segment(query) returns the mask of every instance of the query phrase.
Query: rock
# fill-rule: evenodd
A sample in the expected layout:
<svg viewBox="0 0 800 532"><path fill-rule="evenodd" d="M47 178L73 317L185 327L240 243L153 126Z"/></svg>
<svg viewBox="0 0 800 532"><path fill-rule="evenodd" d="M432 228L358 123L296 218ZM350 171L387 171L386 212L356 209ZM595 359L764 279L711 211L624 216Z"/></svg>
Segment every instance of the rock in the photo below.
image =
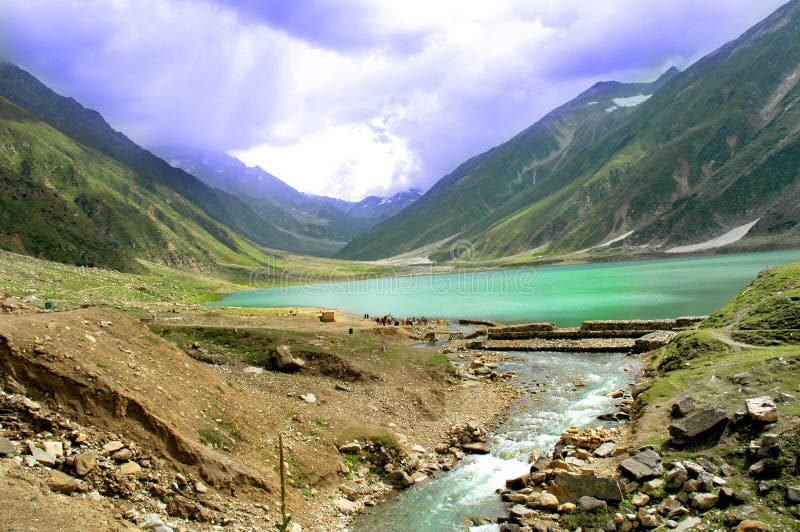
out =
<svg viewBox="0 0 800 532"><path fill-rule="evenodd" d="M52 467L56 465L57 459L55 455L48 453L41 449L32 442L28 444L30 454L35 461L40 464L48 467Z"/></svg>
<svg viewBox="0 0 800 532"><path fill-rule="evenodd" d="M511 479L507 479L505 483L506 488L513 490L520 490L526 487L531 475L527 474Z"/></svg>
<svg viewBox="0 0 800 532"><path fill-rule="evenodd" d="M16 445L10 440L6 438L0 438L0 456L4 457L5 456L16 456L17 452Z"/></svg>
<svg viewBox="0 0 800 532"><path fill-rule="evenodd" d="M651 493L661 488L665 485L665 480L658 478L645 482L642 486L642 491L646 493Z"/></svg>
<svg viewBox="0 0 800 532"><path fill-rule="evenodd" d="M75 478L60 471L56 470L51 470L47 482L48 486L52 491L68 495L74 492L78 487L78 483Z"/></svg>
<svg viewBox="0 0 800 532"><path fill-rule="evenodd" d="M694 411L695 407L693 397L686 395L679 398L676 402L672 404L671 409L671 413L672 417L679 418L685 417L685 416Z"/></svg>
<svg viewBox="0 0 800 532"><path fill-rule="evenodd" d="M706 471L713 473L717 473L718 469L709 459L702 456L696 458L696 463L700 466Z"/></svg>
<svg viewBox="0 0 800 532"><path fill-rule="evenodd" d="M258 375L262 374L264 371L264 369L260 367L252 366L247 366L243 369L243 373L249 374Z"/></svg>
<svg viewBox="0 0 800 532"><path fill-rule="evenodd" d="M397 470L390 473L387 477L387 481L393 488L398 489L403 489L408 487L414 483L413 479L406 473L402 470Z"/></svg>
<svg viewBox="0 0 800 532"><path fill-rule="evenodd" d="M582 511L589 512L603 512L607 510L607 503L603 501L590 496L582 496L577 500L577 505Z"/></svg>
<svg viewBox="0 0 800 532"><path fill-rule="evenodd" d="M110 454L124 448L124 444L119 441L111 441L103 445L102 450Z"/></svg>
<svg viewBox="0 0 800 532"><path fill-rule="evenodd" d="M635 480L640 481L659 476L663 473L663 469L660 456L654 451L649 449L638 453L634 456L623 461L619 464L619 468L627 475Z"/></svg>
<svg viewBox="0 0 800 532"><path fill-rule="evenodd" d="M637 493L632 499L631 501L634 506L638 507L646 505L649 502L650 498L649 496L643 493Z"/></svg>
<svg viewBox="0 0 800 532"><path fill-rule="evenodd" d="M41 443L44 451L57 457L58 458L64 456L64 451L62 442L58 441L46 441Z"/></svg>
<svg viewBox="0 0 800 532"><path fill-rule="evenodd" d="M736 532L765 532L769 530L766 524L760 521L748 519L740 522L736 528Z"/></svg>
<svg viewBox="0 0 800 532"><path fill-rule="evenodd" d="M118 462L125 462L130 461L133 457L133 452L129 448L124 448L114 452L111 456L111 458Z"/></svg>
<svg viewBox="0 0 800 532"><path fill-rule="evenodd" d="M777 421L778 417L777 407L771 397L765 396L745 400L746 409L747 413L751 420L762 423L772 423Z"/></svg>
<svg viewBox="0 0 800 532"><path fill-rule="evenodd" d="M520 529L520 525L513 523L502 523L499 528L499 532L520 532L521 528Z"/></svg>
<svg viewBox="0 0 800 532"><path fill-rule="evenodd" d="M515 519L518 520L533 516L534 514L533 510L523 505L519 504L514 504L509 510L510 516Z"/></svg>
<svg viewBox="0 0 800 532"><path fill-rule="evenodd" d="M569 503L566 503L560 504L557 510L558 513L567 513L575 511L577 508L576 504L567 502Z"/></svg>
<svg viewBox="0 0 800 532"><path fill-rule="evenodd" d="M560 504L558 498L554 495L548 492L542 492L539 498L538 503L539 507L545 510L549 510L553 511L557 510Z"/></svg>
<svg viewBox="0 0 800 532"><path fill-rule="evenodd" d="M791 505L795 505L800 504L800 486L788 486L786 490L786 499L787 503Z"/></svg>
<svg viewBox="0 0 800 532"><path fill-rule="evenodd" d="M613 455L616 450L616 444L613 442L603 442L594 452L595 456L603 458Z"/></svg>
<svg viewBox="0 0 800 532"><path fill-rule="evenodd" d="M315 395L312 393L307 393L305 394L301 394L300 393L299 398L305 402L311 404L316 403L317 399Z"/></svg>
<svg viewBox="0 0 800 532"><path fill-rule="evenodd" d="M679 463L672 469L667 473L666 477L666 483L667 487L672 488L679 488L689 479L689 475L687 470L683 465Z"/></svg>
<svg viewBox="0 0 800 532"><path fill-rule="evenodd" d="M705 469L697 463L688 460L683 462L682 461L683 465L689 473L691 477L696 478L701 474L705 472Z"/></svg>
<svg viewBox="0 0 800 532"><path fill-rule="evenodd" d="M490 448L488 444L483 442L473 442L473 443L462 444L462 449L466 452L476 454L487 454L490 452Z"/></svg>
<svg viewBox="0 0 800 532"><path fill-rule="evenodd" d="M355 513L357 509L356 503L343 498L337 498L332 501L332 505L333 505L335 509L344 514L349 515Z"/></svg>
<svg viewBox="0 0 800 532"><path fill-rule="evenodd" d="M97 462L97 454L93 452L88 452L86 453L74 455L73 465L76 473L79 477L83 477L93 470Z"/></svg>
<svg viewBox="0 0 800 532"><path fill-rule="evenodd" d="M612 502L618 502L623 499L623 495L618 478L600 477L593 475L577 475L566 473L558 473L547 489L562 502L576 503L581 496L590 496L599 499Z"/></svg>
<svg viewBox="0 0 800 532"><path fill-rule="evenodd" d="M276 365L279 370L286 372L297 372L305 366L305 360L294 357L291 353L289 346L283 345L279 345L274 356Z"/></svg>
<svg viewBox="0 0 800 532"><path fill-rule="evenodd" d="M138 523L139 527L146 530L150 530L163 529L165 526L158 514L153 513L149 513L144 516Z"/></svg>
<svg viewBox="0 0 800 532"><path fill-rule="evenodd" d="M690 417L681 420L674 423L669 426L669 432L672 437L672 443L679 445L684 445L697 438L709 436L724 431L729 421L729 419L725 411L717 408L707 408L698 411Z"/></svg>
<svg viewBox="0 0 800 532"><path fill-rule="evenodd" d="M773 460L767 459L761 459L750 466L748 470L749 475L755 478L772 478L778 476L780 472L777 465Z"/></svg>
<svg viewBox="0 0 800 532"><path fill-rule="evenodd" d="M689 516L677 524L674 530L680 532L692 529L703 523L700 518L693 516Z"/></svg>
<svg viewBox="0 0 800 532"><path fill-rule="evenodd" d="M658 523L655 515L646 512L641 509L636 513L636 519L640 522L643 527L648 528L652 528L656 527Z"/></svg>
<svg viewBox="0 0 800 532"><path fill-rule="evenodd" d="M354 441L352 442L348 442L340 446L338 450L343 453L358 453L362 451L362 445L358 442Z"/></svg>
<svg viewBox="0 0 800 532"><path fill-rule="evenodd" d="M295 523L291 523L290 528L289 526L288 532L303 532L303 529L301 524L297 522L293 522Z"/></svg>
<svg viewBox="0 0 800 532"><path fill-rule="evenodd" d="M786 393L781 393L774 399L778 402L788 403L796 400L796 397L790 394Z"/></svg>
<svg viewBox="0 0 800 532"><path fill-rule="evenodd" d="M701 511L705 511L710 509L717 505L719 500L719 496L715 494L711 493L697 493L694 497L692 501L692 507L697 509Z"/></svg>
<svg viewBox="0 0 800 532"><path fill-rule="evenodd" d="M198 493L204 494L208 492L208 487L200 481L198 481L200 480L196 481L194 485L195 489Z"/></svg>
<svg viewBox="0 0 800 532"><path fill-rule="evenodd" d="M132 461L124 463L119 466L119 472L123 475L137 475L141 470L141 466L137 463Z"/></svg>

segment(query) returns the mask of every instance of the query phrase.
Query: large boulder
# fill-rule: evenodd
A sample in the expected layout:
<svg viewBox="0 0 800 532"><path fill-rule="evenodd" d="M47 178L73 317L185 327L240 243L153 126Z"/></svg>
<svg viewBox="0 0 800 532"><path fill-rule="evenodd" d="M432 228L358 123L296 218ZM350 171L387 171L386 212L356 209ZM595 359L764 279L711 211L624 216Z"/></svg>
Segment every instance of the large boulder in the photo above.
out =
<svg viewBox="0 0 800 532"><path fill-rule="evenodd" d="M661 461L661 457L654 451L649 449L640 452L632 457L622 461L619 466L623 473L632 478L638 481L647 480L661 475L664 471Z"/></svg>
<svg viewBox="0 0 800 532"><path fill-rule="evenodd" d="M718 408L708 408L697 411L693 416L677 421L669 426L669 432L672 437L671 443L675 445L682 446L702 437L706 438L715 434L721 434L729 422L729 418L726 412Z"/></svg>
<svg viewBox="0 0 800 532"><path fill-rule="evenodd" d="M615 502L622 501L623 495L619 480L611 477L600 477L593 475L576 475L565 473L558 473L547 490L558 498L560 502L576 503L582 496L590 496L601 500Z"/></svg>
<svg viewBox="0 0 800 532"><path fill-rule="evenodd" d="M747 399L745 401L747 413L751 420L762 423L772 423L777 421L778 417L777 406L771 397L764 396L755 398Z"/></svg>
<svg viewBox="0 0 800 532"><path fill-rule="evenodd" d="M387 483L391 485L394 489L402 489L406 488L410 486L414 483L413 479L403 470L395 470L387 476Z"/></svg>
<svg viewBox="0 0 800 532"><path fill-rule="evenodd" d="M279 370L286 372L296 372L303 368L305 364L305 360L293 357L289 346L283 345L278 346L274 356L276 365Z"/></svg>

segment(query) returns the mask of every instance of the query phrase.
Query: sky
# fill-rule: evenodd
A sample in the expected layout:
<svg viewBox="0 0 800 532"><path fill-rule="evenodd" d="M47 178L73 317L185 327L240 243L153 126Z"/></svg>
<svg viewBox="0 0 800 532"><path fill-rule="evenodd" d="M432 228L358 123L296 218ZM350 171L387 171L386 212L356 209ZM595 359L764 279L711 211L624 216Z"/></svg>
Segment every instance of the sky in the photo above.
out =
<svg viewBox="0 0 800 532"><path fill-rule="evenodd" d="M413 187L425 190L465 160L507 140L599 80L651 81L672 65L682 69L742 33L783 4L784 0L363 0L1 0L0 5L0 56L26 69L56 91L101 112L111 125L147 148L175 145L227 151L250 165L258 165L301 191L356 201L368 195L387 195Z"/></svg>

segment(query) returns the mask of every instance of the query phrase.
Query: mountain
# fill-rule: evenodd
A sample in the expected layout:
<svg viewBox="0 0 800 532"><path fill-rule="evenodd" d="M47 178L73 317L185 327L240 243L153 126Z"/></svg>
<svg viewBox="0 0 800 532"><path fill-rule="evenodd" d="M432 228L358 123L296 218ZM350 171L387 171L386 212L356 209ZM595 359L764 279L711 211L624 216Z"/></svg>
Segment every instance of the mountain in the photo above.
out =
<svg viewBox="0 0 800 532"><path fill-rule="evenodd" d="M79 143L97 150L133 171L132 177L139 185L154 191L161 186L166 187L179 194L199 207L209 216L258 243L273 248L292 250L299 246L296 238L272 225L259 216L247 205L233 195L211 187L184 171L173 167L113 129L98 112L85 108L73 99L58 95L27 72L9 63L0 63L0 95L36 117L44 121Z"/></svg>
<svg viewBox="0 0 800 532"><path fill-rule="evenodd" d="M470 160L445 177L410 208L350 242L337 256L344 258L373 259L395 255L445 240L431 256L434 260L449 260L452 243L467 240L473 261L515 255L548 255L582 250L618 239L618 245L660 250L707 241L746 224L754 224L746 237L772 243L782 239L797 242L800 232L800 66L800 1L787 3L762 22L682 72L672 69L652 84L599 83L504 144Z"/></svg>
<svg viewBox="0 0 800 532"><path fill-rule="evenodd" d="M397 213L421 197L420 190L413 189L387 197L370 196L358 202L350 202L328 197L302 193L259 167L250 167L224 152L180 146L166 146L153 149L172 165L180 168L204 181L208 185L219 189L239 198L267 222L297 238L296 250L310 254L328 256L336 252L351 239Z"/></svg>
<svg viewBox="0 0 800 532"><path fill-rule="evenodd" d="M143 178L133 170L95 149L81 144L4 98L0 97L0 208L0 248L66 263L88 266L101 266L127 271L141 270L138 258L175 266L209 269L221 263L232 263L251 266L267 264L271 259L263 251L208 215L196 205L167 186L151 180L142 185Z"/></svg>

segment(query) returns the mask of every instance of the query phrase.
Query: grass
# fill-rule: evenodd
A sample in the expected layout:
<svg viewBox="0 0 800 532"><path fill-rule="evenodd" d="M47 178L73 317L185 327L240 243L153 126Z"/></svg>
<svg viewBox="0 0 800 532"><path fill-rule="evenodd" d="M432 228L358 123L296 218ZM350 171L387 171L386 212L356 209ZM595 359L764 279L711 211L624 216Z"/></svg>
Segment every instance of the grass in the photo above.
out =
<svg viewBox="0 0 800 532"><path fill-rule="evenodd" d="M654 381L636 400L636 431L642 442L657 446L665 460L692 459L701 454L720 464L729 463L738 473L726 479L730 487L757 493L759 479L752 479L746 469L756 460L745 452L751 441L759 441L763 432L777 433L780 439L781 453L775 462L778 469L777 477L764 481L774 489L757 497L758 517L773 530L790 530L797 525L798 509L787 507L784 498L784 486L796 484L796 464L800 456L800 401L778 402L779 420L764 427L745 424L727 430L718 440L704 440L682 449L670 448L667 428L672 421L668 414L670 405L681 395L692 395L698 408L711 406L724 409L730 415L744 409L744 399L763 396L776 397L783 392L796 396L800 387L800 354L798 329L768 329L769 325L783 326L794 323L795 305L774 305L774 301L791 297L800 281L800 264L796 263L766 270L729 302L702 324L699 330L681 333L655 355L648 368ZM728 332L734 340L750 342L755 345L728 344L720 340ZM722 526L720 518L706 514L711 523ZM766 328L752 330L741 328L753 324Z"/></svg>

